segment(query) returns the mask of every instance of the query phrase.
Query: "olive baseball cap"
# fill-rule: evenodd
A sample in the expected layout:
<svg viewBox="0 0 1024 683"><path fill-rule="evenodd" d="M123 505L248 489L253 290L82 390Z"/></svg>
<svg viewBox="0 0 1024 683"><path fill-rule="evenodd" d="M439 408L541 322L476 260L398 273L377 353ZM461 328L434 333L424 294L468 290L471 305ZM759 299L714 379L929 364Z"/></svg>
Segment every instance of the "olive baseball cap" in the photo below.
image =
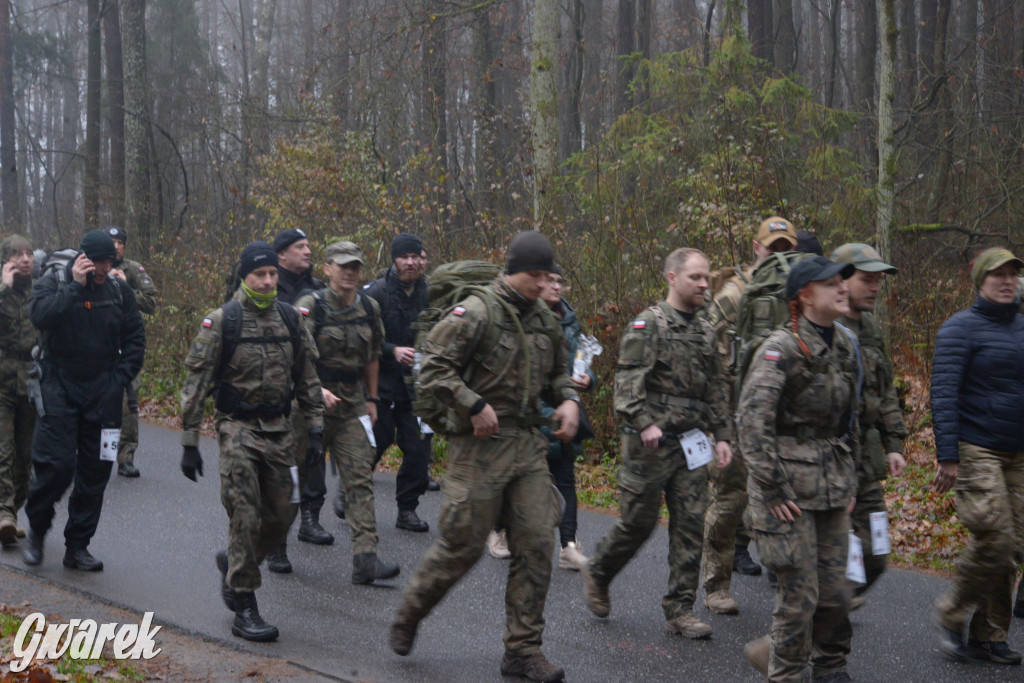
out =
<svg viewBox="0 0 1024 683"><path fill-rule="evenodd" d="M756 241L766 247L781 239L787 239L793 247L798 243L798 237L795 229L789 221L781 217L773 216L763 221L760 225L756 237Z"/></svg>
<svg viewBox="0 0 1024 683"><path fill-rule="evenodd" d="M976 257L974 265L972 269L972 280L976 288L980 289L985 276L990 272L1008 263L1013 263L1018 270L1024 267L1024 261L1017 257L1011 252L1004 248L991 248L982 252Z"/></svg>
<svg viewBox="0 0 1024 683"><path fill-rule="evenodd" d="M858 270L874 273L879 272L889 274L897 274L898 268L883 262L877 251L869 245L862 243L848 243L842 245L832 253L831 258L834 262L842 264L852 264Z"/></svg>
<svg viewBox="0 0 1024 683"><path fill-rule="evenodd" d="M333 243L326 248L326 257L327 261L332 262L338 265L344 265L355 262L363 265L364 263L362 250L354 243L349 241L341 241Z"/></svg>
<svg viewBox="0 0 1024 683"><path fill-rule="evenodd" d="M853 264L842 264L836 263L822 256L813 256L809 258L805 258L793 266L788 276L786 284L786 292L787 300L793 300L803 288L812 282L818 282L827 280L838 274L845 280L849 278L855 270Z"/></svg>

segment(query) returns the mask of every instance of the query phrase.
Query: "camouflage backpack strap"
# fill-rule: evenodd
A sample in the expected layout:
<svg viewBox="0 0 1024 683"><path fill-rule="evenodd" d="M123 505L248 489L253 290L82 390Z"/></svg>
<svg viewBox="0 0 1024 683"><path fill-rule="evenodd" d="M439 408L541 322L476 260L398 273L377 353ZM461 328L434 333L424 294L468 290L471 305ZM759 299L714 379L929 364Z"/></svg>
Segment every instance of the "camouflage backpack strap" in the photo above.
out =
<svg viewBox="0 0 1024 683"><path fill-rule="evenodd" d="M861 357L860 346L858 342L857 337L850 329L836 321L835 326L844 333L852 345L857 369L857 377L855 391L855 400L851 414L848 432L842 439L847 440L857 428L858 412L860 405L863 386L863 363Z"/></svg>

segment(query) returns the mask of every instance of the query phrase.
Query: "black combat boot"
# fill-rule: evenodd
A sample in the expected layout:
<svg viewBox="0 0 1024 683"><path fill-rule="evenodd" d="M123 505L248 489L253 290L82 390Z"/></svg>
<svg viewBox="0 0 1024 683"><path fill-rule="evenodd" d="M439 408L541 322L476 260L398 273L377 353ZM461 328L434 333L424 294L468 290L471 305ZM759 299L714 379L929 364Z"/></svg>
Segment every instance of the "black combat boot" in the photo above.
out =
<svg viewBox="0 0 1024 683"><path fill-rule="evenodd" d="M747 546L735 546L735 552L733 564L733 570L741 574L751 576L758 576L762 574L762 568L750 555Z"/></svg>
<svg viewBox="0 0 1024 683"><path fill-rule="evenodd" d="M300 503L300 513L301 521L297 536L299 541L319 545L329 545L334 543L334 536L323 528L319 522L320 505L312 502Z"/></svg>
<svg viewBox="0 0 1024 683"><path fill-rule="evenodd" d="M131 463L126 462L118 465L117 472L118 475L128 478L138 478L140 474L139 470Z"/></svg>
<svg viewBox="0 0 1024 683"><path fill-rule="evenodd" d="M81 549L67 549L63 561L64 567L77 570L95 572L102 571L104 563L90 554L86 548Z"/></svg>
<svg viewBox="0 0 1024 683"><path fill-rule="evenodd" d="M22 550L23 561L28 565L33 566L39 565L42 562L43 556L44 534L38 533L34 530L30 529L26 543Z"/></svg>
<svg viewBox="0 0 1024 683"><path fill-rule="evenodd" d="M429 524L418 516L415 510L399 511L395 526L399 529L415 532L425 532L429 531Z"/></svg>
<svg viewBox="0 0 1024 683"><path fill-rule="evenodd" d="M344 491L338 489L334 504L334 511L337 517L341 519L345 519L346 501Z"/></svg>
<svg viewBox="0 0 1024 683"><path fill-rule="evenodd" d="M269 571L276 573L291 573L293 569L286 552L286 544L282 544L270 552L267 557L267 567Z"/></svg>
<svg viewBox="0 0 1024 683"><path fill-rule="evenodd" d="M381 561L375 553L362 553L353 556L353 564L352 583L357 585L368 584L376 580L390 579L398 575L400 571L398 564L388 564Z"/></svg>
<svg viewBox="0 0 1024 683"><path fill-rule="evenodd" d="M503 676L517 676L524 677L531 681L550 682L563 681L565 676L563 668L550 663L543 654L539 652L531 655L516 656L506 653L501 663L500 671Z"/></svg>
<svg viewBox="0 0 1024 683"><path fill-rule="evenodd" d="M277 627L267 624L259 613L254 591L240 591L235 593L236 610L232 628L233 634L244 639L256 642L269 642L277 640L279 633Z"/></svg>
<svg viewBox="0 0 1024 683"><path fill-rule="evenodd" d="M237 607L235 593L230 587L227 582L228 560L226 551L218 551L216 555L216 564L221 576L221 594L223 602L228 609L233 612L237 611Z"/></svg>

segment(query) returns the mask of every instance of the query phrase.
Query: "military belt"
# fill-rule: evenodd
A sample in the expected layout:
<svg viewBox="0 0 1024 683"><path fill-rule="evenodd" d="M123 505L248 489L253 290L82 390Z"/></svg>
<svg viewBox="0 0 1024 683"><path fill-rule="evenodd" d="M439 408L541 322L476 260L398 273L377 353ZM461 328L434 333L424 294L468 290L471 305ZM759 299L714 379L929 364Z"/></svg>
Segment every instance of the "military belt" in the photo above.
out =
<svg viewBox="0 0 1024 683"><path fill-rule="evenodd" d="M710 407L704 402L694 398L657 392L648 392L647 397L651 402L678 407L687 408L699 411L706 415L710 413Z"/></svg>
<svg viewBox="0 0 1024 683"><path fill-rule="evenodd" d="M559 425L552 419L543 417L539 415L527 415L523 416L516 416L498 417L499 428L506 429L529 428L542 426L557 429Z"/></svg>
<svg viewBox="0 0 1024 683"><path fill-rule="evenodd" d="M328 368L317 362L316 369L318 376L322 383L335 383L340 382L348 384L358 383L363 376L363 373L359 371L336 370Z"/></svg>
<svg viewBox="0 0 1024 683"><path fill-rule="evenodd" d="M291 406L292 399L291 392L285 401L278 403L261 402L256 404L252 404L242 400L240 392L233 386L222 383L216 392L215 406L218 410L237 419L249 419L256 418L268 420L281 416L290 416Z"/></svg>
<svg viewBox="0 0 1024 683"><path fill-rule="evenodd" d="M777 429L777 435L795 438L802 441L840 439L841 435L837 434L835 429L830 428L818 427L810 425L800 425L796 427L786 427Z"/></svg>

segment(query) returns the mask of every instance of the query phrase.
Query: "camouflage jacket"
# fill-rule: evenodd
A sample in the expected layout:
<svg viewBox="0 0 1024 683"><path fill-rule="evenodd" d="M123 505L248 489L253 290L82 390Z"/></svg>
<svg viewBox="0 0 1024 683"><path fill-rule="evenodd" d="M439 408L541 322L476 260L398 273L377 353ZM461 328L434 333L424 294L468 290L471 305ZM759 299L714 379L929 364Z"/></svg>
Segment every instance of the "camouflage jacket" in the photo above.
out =
<svg viewBox="0 0 1024 683"><path fill-rule="evenodd" d="M157 288L142 265L134 260L123 259L116 267L123 271L127 283L133 290L140 313L153 314L156 309Z"/></svg>
<svg viewBox="0 0 1024 683"><path fill-rule="evenodd" d="M364 373L367 367L380 359L385 334L379 306L371 297L357 295L352 306L346 306L334 290L329 287L316 292L321 299L323 325L320 330L316 330L316 300L313 294L305 294L295 303L302 316L306 330L314 339L319 355L316 367L322 386L336 395L340 400L334 407L326 411L326 415L339 417L364 414L366 406L366 386ZM372 307L372 311L365 310L364 301Z"/></svg>
<svg viewBox="0 0 1024 683"><path fill-rule="evenodd" d="M243 400L251 404L285 402L292 392L307 420L310 429L322 427L324 409L321 388L314 366L317 356L315 344L300 324L300 346L296 357L291 342L268 344L239 342L231 359L221 368L223 309L217 309L209 314L203 321L185 362L188 373L181 395L181 407L183 430L181 442L183 446L197 446L205 399L212 389L219 368L221 382L229 384L239 391ZM242 305L241 337L271 336L290 337L291 332L274 305L260 312L240 289L234 296ZM289 417L280 415L267 419L255 417L245 421L266 432L283 432L291 429ZM219 422L236 419L218 411L215 418Z"/></svg>
<svg viewBox="0 0 1024 683"><path fill-rule="evenodd" d="M670 433L681 433L696 427L713 434L717 440L731 441L732 433L727 407L728 394L721 358L716 350L714 335L710 325L698 316L688 321L665 300L640 313L629 325L622 337L614 388L614 409L623 427L639 432L653 424Z"/></svg>
<svg viewBox="0 0 1024 683"><path fill-rule="evenodd" d="M27 306L31 292L32 282L30 278L16 278L12 288L0 283L0 386L8 390L14 390L20 395L27 395L27 376L32 363L28 356L37 340L37 332L30 319Z"/></svg>
<svg viewBox="0 0 1024 683"><path fill-rule="evenodd" d="M745 279L737 275L727 280L706 309L706 317L715 335L717 350L721 356L727 385L728 404L732 409L735 405L734 385L736 378L732 370L738 363L733 333L739 313L739 306L746 283L751 280L754 266L743 268Z"/></svg>
<svg viewBox="0 0 1024 683"><path fill-rule="evenodd" d="M848 336L836 327L832 347L827 347L820 335L802 315L799 320L799 334L813 354L811 359L802 352L792 331L787 329L774 331L757 351L743 384L738 403L737 426L741 451L748 469L748 488L751 506L763 508L793 500L803 509L814 510L838 509L846 506L857 489L855 468L859 451L859 428L850 430L851 411L855 410L857 373L856 351Z"/></svg>
<svg viewBox="0 0 1024 683"><path fill-rule="evenodd" d="M540 415L539 398L556 407L568 399L579 399L567 372L568 354L557 318L542 301L527 302L499 278L489 285L496 294L514 307L525 336L525 346L510 312L503 307L489 306L485 300L474 294L464 300L435 325L423 343L418 391L452 407L459 416L468 420L471 411L481 399L491 406L499 418L520 416L524 389L528 395L525 415ZM490 349L477 349L487 325L498 325L501 331L496 345ZM527 358L526 344L529 348L529 364Z"/></svg>
<svg viewBox="0 0 1024 683"><path fill-rule="evenodd" d="M882 480L887 476L888 466L886 454L892 452L901 453L907 433L893 379L892 367L877 320L872 313L864 312L859 320L845 317L839 321L854 332L858 337L863 367L863 381L859 414L863 455L858 475L861 487L869 482Z"/></svg>

